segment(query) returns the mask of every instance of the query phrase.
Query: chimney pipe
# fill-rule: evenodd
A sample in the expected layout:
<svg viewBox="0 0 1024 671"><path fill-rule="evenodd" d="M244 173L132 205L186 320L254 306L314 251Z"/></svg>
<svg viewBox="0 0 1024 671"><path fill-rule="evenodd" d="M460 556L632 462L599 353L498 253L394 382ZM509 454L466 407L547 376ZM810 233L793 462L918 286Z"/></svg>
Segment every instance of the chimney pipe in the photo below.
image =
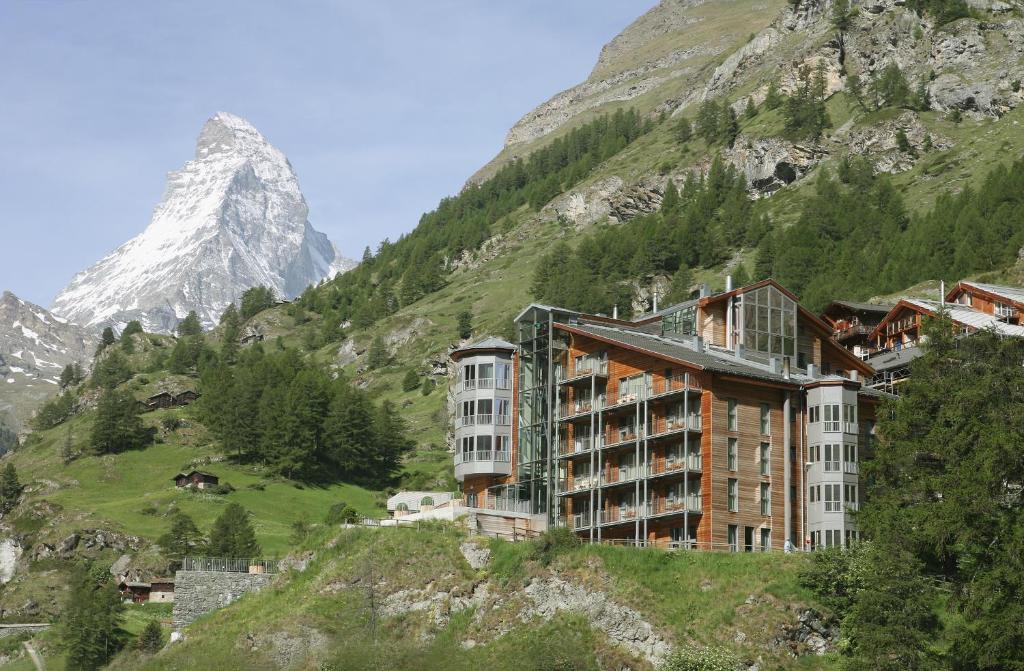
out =
<svg viewBox="0 0 1024 671"><path fill-rule="evenodd" d="M653 307L652 312L658 312L658 293L656 284L652 286L652 295Z"/></svg>
<svg viewBox="0 0 1024 671"><path fill-rule="evenodd" d="M783 358L783 365L782 372L784 379L789 380L791 375L791 360L788 356Z"/></svg>
<svg viewBox="0 0 1024 671"><path fill-rule="evenodd" d="M732 274L726 276L725 292L729 292L733 290L733 283Z"/></svg>
<svg viewBox="0 0 1024 671"><path fill-rule="evenodd" d="M613 307L613 319L618 319L618 307L616 303Z"/></svg>
<svg viewBox="0 0 1024 671"><path fill-rule="evenodd" d="M939 299L940 305L944 306L945 302L945 285L944 280L940 280L940 295Z"/></svg>

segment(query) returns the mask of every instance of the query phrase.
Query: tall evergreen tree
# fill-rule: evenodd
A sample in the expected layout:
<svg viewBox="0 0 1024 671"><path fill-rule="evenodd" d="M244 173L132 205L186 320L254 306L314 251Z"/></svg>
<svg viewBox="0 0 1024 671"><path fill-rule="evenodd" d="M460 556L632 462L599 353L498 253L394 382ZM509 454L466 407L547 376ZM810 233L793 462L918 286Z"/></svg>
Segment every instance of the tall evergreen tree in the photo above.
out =
<svg viewBox="0 0 1024 671"><path fill-rule="evenodd" d="M467 339L471 337L473 329L472 323L473 319L472 311L466 310L461 310L457 316L457 323L458 337L461 339Z"/></svg>
<svg viewBox="0 0 1024 671"><path fill-rule="evenodd" d="M180 561L186 556L195 554L200 551L204 544L204 540L200 531L192 519L183 512L178 511L173 516L169 530L158 538L157 542L166 557L175 561Z"/></svg>
<svg viewBox="0 0 1024 671"><path fill-rule="evenodd" d="M67 602L61 613L57 629L61 645L66 654L65 667L71 671L94 671L104 666L119 648L118 634L123 608L120 596L109 575L104 570L91 570L87 564L80 564L74 570L69 581L70 588Z"/></svg>
<svg viewBox="0 0 1024 671"><path fill-rule="evenodd" d="M178 337L183 338L189 336L198 336L202 334L202 325L196 312L194 310L189 312L187 316L178 324L177 329Z"/></svg>
<svg viewBox="0 0 1024 671"><path fill-rule="evenodd" d="M107 390L100 398L90 436L90 450L95 454L111 454L142 447L152 441L154 431L145 427L139 415L140 405L129 393L117 390Z"/></svg>
<svg viewBox="0 0 1024 671"><path fill-rule="evenodd" d="M390 355L382 337L379 335L374 337L369 348L367 359L367 364L370 369L378 369L387 365L390 359Z"/></svg>
<svg viewBox="0 0 1024 671"><path fill-rule="evenodd" d="M0 475L0 511L6 514L12 510L16 505L19 497L23 488L19 480L17 472L13 463L8 462Z"/></svg>
<svg viewBox="0 0 1024 671"><path fill-rule="evenodd" d="M220 319L220 325L222 329L221 340L220 358L224 362L230 364L235 362L239 348L240 326L241 322L238 310L232 302L225 310Z"/></svg>
<svg viewBox="0 0 1024 671"><path fill-rule="evenodd" d="M229 503L223 512L215 521L211 529L207 545L209 555L218 557L248 559L257 558L261 555L262 550L258 542L247 510L237 503Z"/></svg>

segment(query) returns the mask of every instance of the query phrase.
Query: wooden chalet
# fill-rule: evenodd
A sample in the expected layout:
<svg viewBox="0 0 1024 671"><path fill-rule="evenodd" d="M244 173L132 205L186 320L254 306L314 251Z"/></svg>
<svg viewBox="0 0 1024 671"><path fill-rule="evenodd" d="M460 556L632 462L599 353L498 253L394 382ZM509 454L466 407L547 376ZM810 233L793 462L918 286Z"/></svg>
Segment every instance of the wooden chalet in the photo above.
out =
<svg viewBox="0 0 1024 671"><path fill-rule="evenodd" d="M177 488L183 488L204 489L215 486L219 484L219 480L218 476L208 473L196 470L185 473L178 473L172 478Z"/></svg>
<svg viewBox="0 0 1024 671"><path fill-rule="evenodd" d="M155 410L188 405L198 399L199 395L195 390L186 390L174 395L166 390L149 397L142 402L145 410Z"/></svg>
<svg viewBox="0 0 1024 671"><path fill-rule="evenodd" d="M174 397L174 404L180 406L188 405L198 399L199 394L193 390L185 390Z"/></svg>
<svg viewBox="0 0 1024 671"><path fill-rule="evenodd" d="M840 300L828 304L820 318L832 328L834 338L845 347L859 357L864 358L876 350L874 342L868 337L892 308L893 304L875 304Z"/></svg>

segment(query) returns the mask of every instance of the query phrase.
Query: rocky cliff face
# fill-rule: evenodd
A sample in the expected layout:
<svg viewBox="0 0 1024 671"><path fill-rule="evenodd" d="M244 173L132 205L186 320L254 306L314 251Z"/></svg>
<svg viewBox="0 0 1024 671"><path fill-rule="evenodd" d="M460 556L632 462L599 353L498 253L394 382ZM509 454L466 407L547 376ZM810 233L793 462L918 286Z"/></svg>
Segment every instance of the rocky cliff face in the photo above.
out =
<svg viewBox="0 0 1024 671"><path fill-rule="evenodd" d="M218 113L205 124L198 138L194 159L169 176L166 191L145 231L75 277L54 301L52 311L85 326L116 325L138 318L148 332L168 332L191 310L195 310L206 325L213 325L229 302L237 301L244 290L257 285L271 286L280 297L294 297L309 285L352 266L322 233L315 231L307 219L308 209L292 167L283 153L271 145L248 121L228 113Z"/></svg>
<svg viewBox="0 0 1024 671"><path fill-rule="evenodd" d="M4 420L14 428L19 428L38 404L57 392L61 370L68 364L77 361L87 368L98 340L93 333L52 314L43 308L20 299L9 291L0 295L0 421Z"/></svg>
<svg viewBox="0 0 1024 671"><path fill-rule="evenodd" d="M843 91L851 74L866 82L891 64L899 65L912 91L926 90L929 109L942 115L955 111L976 120L997 120L1024 100L1024 27L1019 0L970 0L977 16L942 25L909 9L902 0L851 0L855 13L849 29L839 35L832 22L833 0L802 0L799 4L731 0L663 0L606 45L587 80L539 105L513 126L499 155L470 179L483 180L506 161L523 156L565 130L599 114L630 104L649 116L664 114L694 116L697 105L707 99L727 99L741 115L749 98L760 105L773 81L784 94L796 89L801 67L823 68L828 96ZM721 150L722 157L746 175L752 198L766 197L802 178L823 160L849 153L867 156L879 171L897 173L913 168L927 137L929 147L946 151L955 142L928 128L918 112L910 111L872 123L863 112L812 142L792 142L778 133L741 135L733 147ZM663 157L678 163L678 154L652 147L645 163L635 157L627 169L613 168L555 199L549 209L581 226L602 222L618 222L658 208L661 190L670 177L680 184L692 170L707 170L712 156L698 156L670 175L659 169ZM909 139L912 151L899 151L896 136L901 132Z"/></svg>

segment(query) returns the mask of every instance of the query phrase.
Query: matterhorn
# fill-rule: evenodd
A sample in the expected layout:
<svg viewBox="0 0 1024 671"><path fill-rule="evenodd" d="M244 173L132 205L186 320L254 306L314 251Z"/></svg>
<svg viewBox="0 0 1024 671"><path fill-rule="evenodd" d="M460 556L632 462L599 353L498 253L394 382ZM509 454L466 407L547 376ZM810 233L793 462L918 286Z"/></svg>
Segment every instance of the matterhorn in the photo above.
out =
<svg viewBox="0 0 1024 671"><path fill-rule="evenodd" d="M119 325L138 318L148 332L170 332L189 311L195 310L205 325L214 326L223 310L251 286L270 286L280 298L292 298L311 285L352 267L323 233L316 231L308 221L308 207L287 157L270 143L247 120L221 111L207 121L199 135L194 158L178 171L170 173L165 193L145 231L78 275L54 299L52 312L83 326Z"/></svg>

